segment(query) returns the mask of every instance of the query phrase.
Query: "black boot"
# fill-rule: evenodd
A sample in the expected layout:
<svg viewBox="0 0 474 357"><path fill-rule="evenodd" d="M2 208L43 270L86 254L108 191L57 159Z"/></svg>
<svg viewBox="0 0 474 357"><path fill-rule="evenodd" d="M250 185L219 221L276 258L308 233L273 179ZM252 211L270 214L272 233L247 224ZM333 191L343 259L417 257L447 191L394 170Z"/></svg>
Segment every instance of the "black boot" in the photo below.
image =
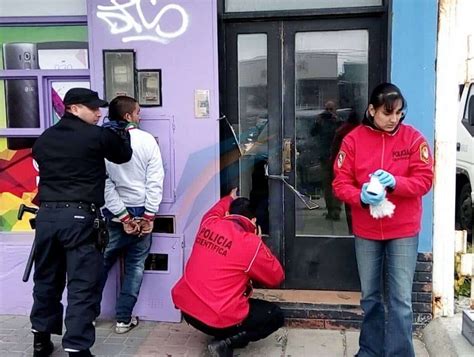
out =
<svg viewBox="0 0 474 357"><path fill-rule="evenodd" d="M69 353L69 357L94 357L94 354L93 356L88 348L87 350L83 350L76 352L67 352Z"/></svg>
<svg viewBox="0 0 474 357"><path fill-rule="evenodd" d="M214 357L233 357L233 350L227 340L215 340L208 344L208 350L211 356Z"/></svg>
<svg viewBox="0 0 474 357"><path fill-rule="evenodd" d="M41 332L34 332L33 355L33 357L48 357L52 354L54 349L54 345L51 340L51 336L49 333Z"/></svg>
<svg viewBox="0 0 474 357"><path fill-rule="evenodd" d="M233 357L233 348L242 348L248 345L249 342L247 336L247 332L243 331L227 338L223 340L216 340L212 342L208 345L208 349L212 357Z"/></svg>
<svg viewBox="0 0 474 357"><path fill-rule="evenodd" d="M237 334L227 338L226 340L228 345L232 347L233 349L246 347L249 343L249 341L247 337L247 332L243 331L238 333Z"/></svg>

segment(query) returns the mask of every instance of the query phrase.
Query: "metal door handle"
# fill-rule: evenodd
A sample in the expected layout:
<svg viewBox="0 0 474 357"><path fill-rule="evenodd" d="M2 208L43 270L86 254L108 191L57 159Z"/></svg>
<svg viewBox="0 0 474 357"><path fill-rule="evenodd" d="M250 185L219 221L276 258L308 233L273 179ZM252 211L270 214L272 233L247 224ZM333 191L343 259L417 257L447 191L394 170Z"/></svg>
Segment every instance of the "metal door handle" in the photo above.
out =
<svg viewBox="0 0 474 357"><path fill-rule="evenodd" d="M282 168L284 173L288 173L292 171L291 158L291 139L287 138L286 138L284 139L283 140L283 145L282 164Z"/></svg>
<svg viewBox="0 0 474 357"><path fill-rule="evenodd" d="M265 176L271 179L279 180L283 182L303 203L307 208L311 210L316 209L320 207L319 204L312 200L311 197L307 197L299 192L297 189L286 181L290 177L283 175L272 175L268 173L268 164L266 164L265 167Z"/></svg>
<svg viewBox="0 0 474 357"><path fill-rule="evenodd" d="M266 176L270 179L274 179L282 181L303 203L308 209L312 210L317 209L320 207L318 203L314 201L313 201L311 197L308 197L300 193L296 188L286 181L288 178L288 176L282 175L272 175L268 174L268 169L266 169Z"/></svg>
<svg viewBox="0 0 474 357"><path fill-rule="evenodd" d="M456 147L456 149L459 153L461 146L460 142L457 142Z"/></svg>
<svg viewBox="0 0 474 357"><path fill-rule="evenodd" d="M286 180L290 178L288 176L280 175L271 175L270 174L266 175L266 176L271 179L282 180Z"/></svg>

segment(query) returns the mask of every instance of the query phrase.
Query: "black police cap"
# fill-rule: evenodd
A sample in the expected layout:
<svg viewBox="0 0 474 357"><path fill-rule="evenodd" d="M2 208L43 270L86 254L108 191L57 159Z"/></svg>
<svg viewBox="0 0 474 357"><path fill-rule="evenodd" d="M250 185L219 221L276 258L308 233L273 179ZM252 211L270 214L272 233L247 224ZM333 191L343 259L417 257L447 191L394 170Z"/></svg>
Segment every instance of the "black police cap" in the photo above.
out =
<svg viewBox="0 0 474 357"><path fill-rule="evenodd" d="M64 105L82 104L90 108L104 107L108 106L108 102L99 98L98 93L89 89L83 88L71 88L66 94L63 101Z"/></svg>

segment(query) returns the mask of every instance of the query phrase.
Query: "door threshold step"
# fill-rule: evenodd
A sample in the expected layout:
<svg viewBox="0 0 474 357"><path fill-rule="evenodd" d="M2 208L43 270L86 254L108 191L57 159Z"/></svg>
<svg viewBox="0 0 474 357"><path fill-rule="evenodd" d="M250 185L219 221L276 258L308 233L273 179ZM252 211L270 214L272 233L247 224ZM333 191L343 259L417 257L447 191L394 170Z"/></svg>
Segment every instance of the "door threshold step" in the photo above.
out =
<svg viewBox="0 0 474 357"><path fill-rule="evenodd" d="M360 292L332 291L297 290L261 289L254 289L253 298L259 298L277 303L283 310L285 317L285 324L291 327L325 329L343 329L356 330L360 328L360 324L362 320L362 311L359 304Z"/></svg>
<svg viewBox="0 0 474 357"><path fill-rule="evenodd" d="M287 302L300 303L338 305L359 305L360 299L360 292L348 291L333 291L311 290L280 289L279 289L254 289L253 297L275 302Z"/></svg>

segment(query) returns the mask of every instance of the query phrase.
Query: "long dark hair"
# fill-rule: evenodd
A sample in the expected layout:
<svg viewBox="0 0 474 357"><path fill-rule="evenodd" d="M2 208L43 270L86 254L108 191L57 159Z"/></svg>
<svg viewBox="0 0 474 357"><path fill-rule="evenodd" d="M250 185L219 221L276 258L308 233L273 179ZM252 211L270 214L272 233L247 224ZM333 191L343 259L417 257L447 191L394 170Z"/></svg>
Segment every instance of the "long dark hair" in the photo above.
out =
<svg viewBox="0 0 474 357"><path fill-rule="evenodd" d="M376 110L382 106L384 106L387 112L391 112L395 109L395 105L400 101L402 102L402 114L400 122L405 118L407 107L407 103L400 89L395 85L391 83L385 82L387 83L382 83L375 87L371 94L369 102ZM364 117L363 123L368 124L374 127L374 118L370 114L367 107Z"/></svg>

